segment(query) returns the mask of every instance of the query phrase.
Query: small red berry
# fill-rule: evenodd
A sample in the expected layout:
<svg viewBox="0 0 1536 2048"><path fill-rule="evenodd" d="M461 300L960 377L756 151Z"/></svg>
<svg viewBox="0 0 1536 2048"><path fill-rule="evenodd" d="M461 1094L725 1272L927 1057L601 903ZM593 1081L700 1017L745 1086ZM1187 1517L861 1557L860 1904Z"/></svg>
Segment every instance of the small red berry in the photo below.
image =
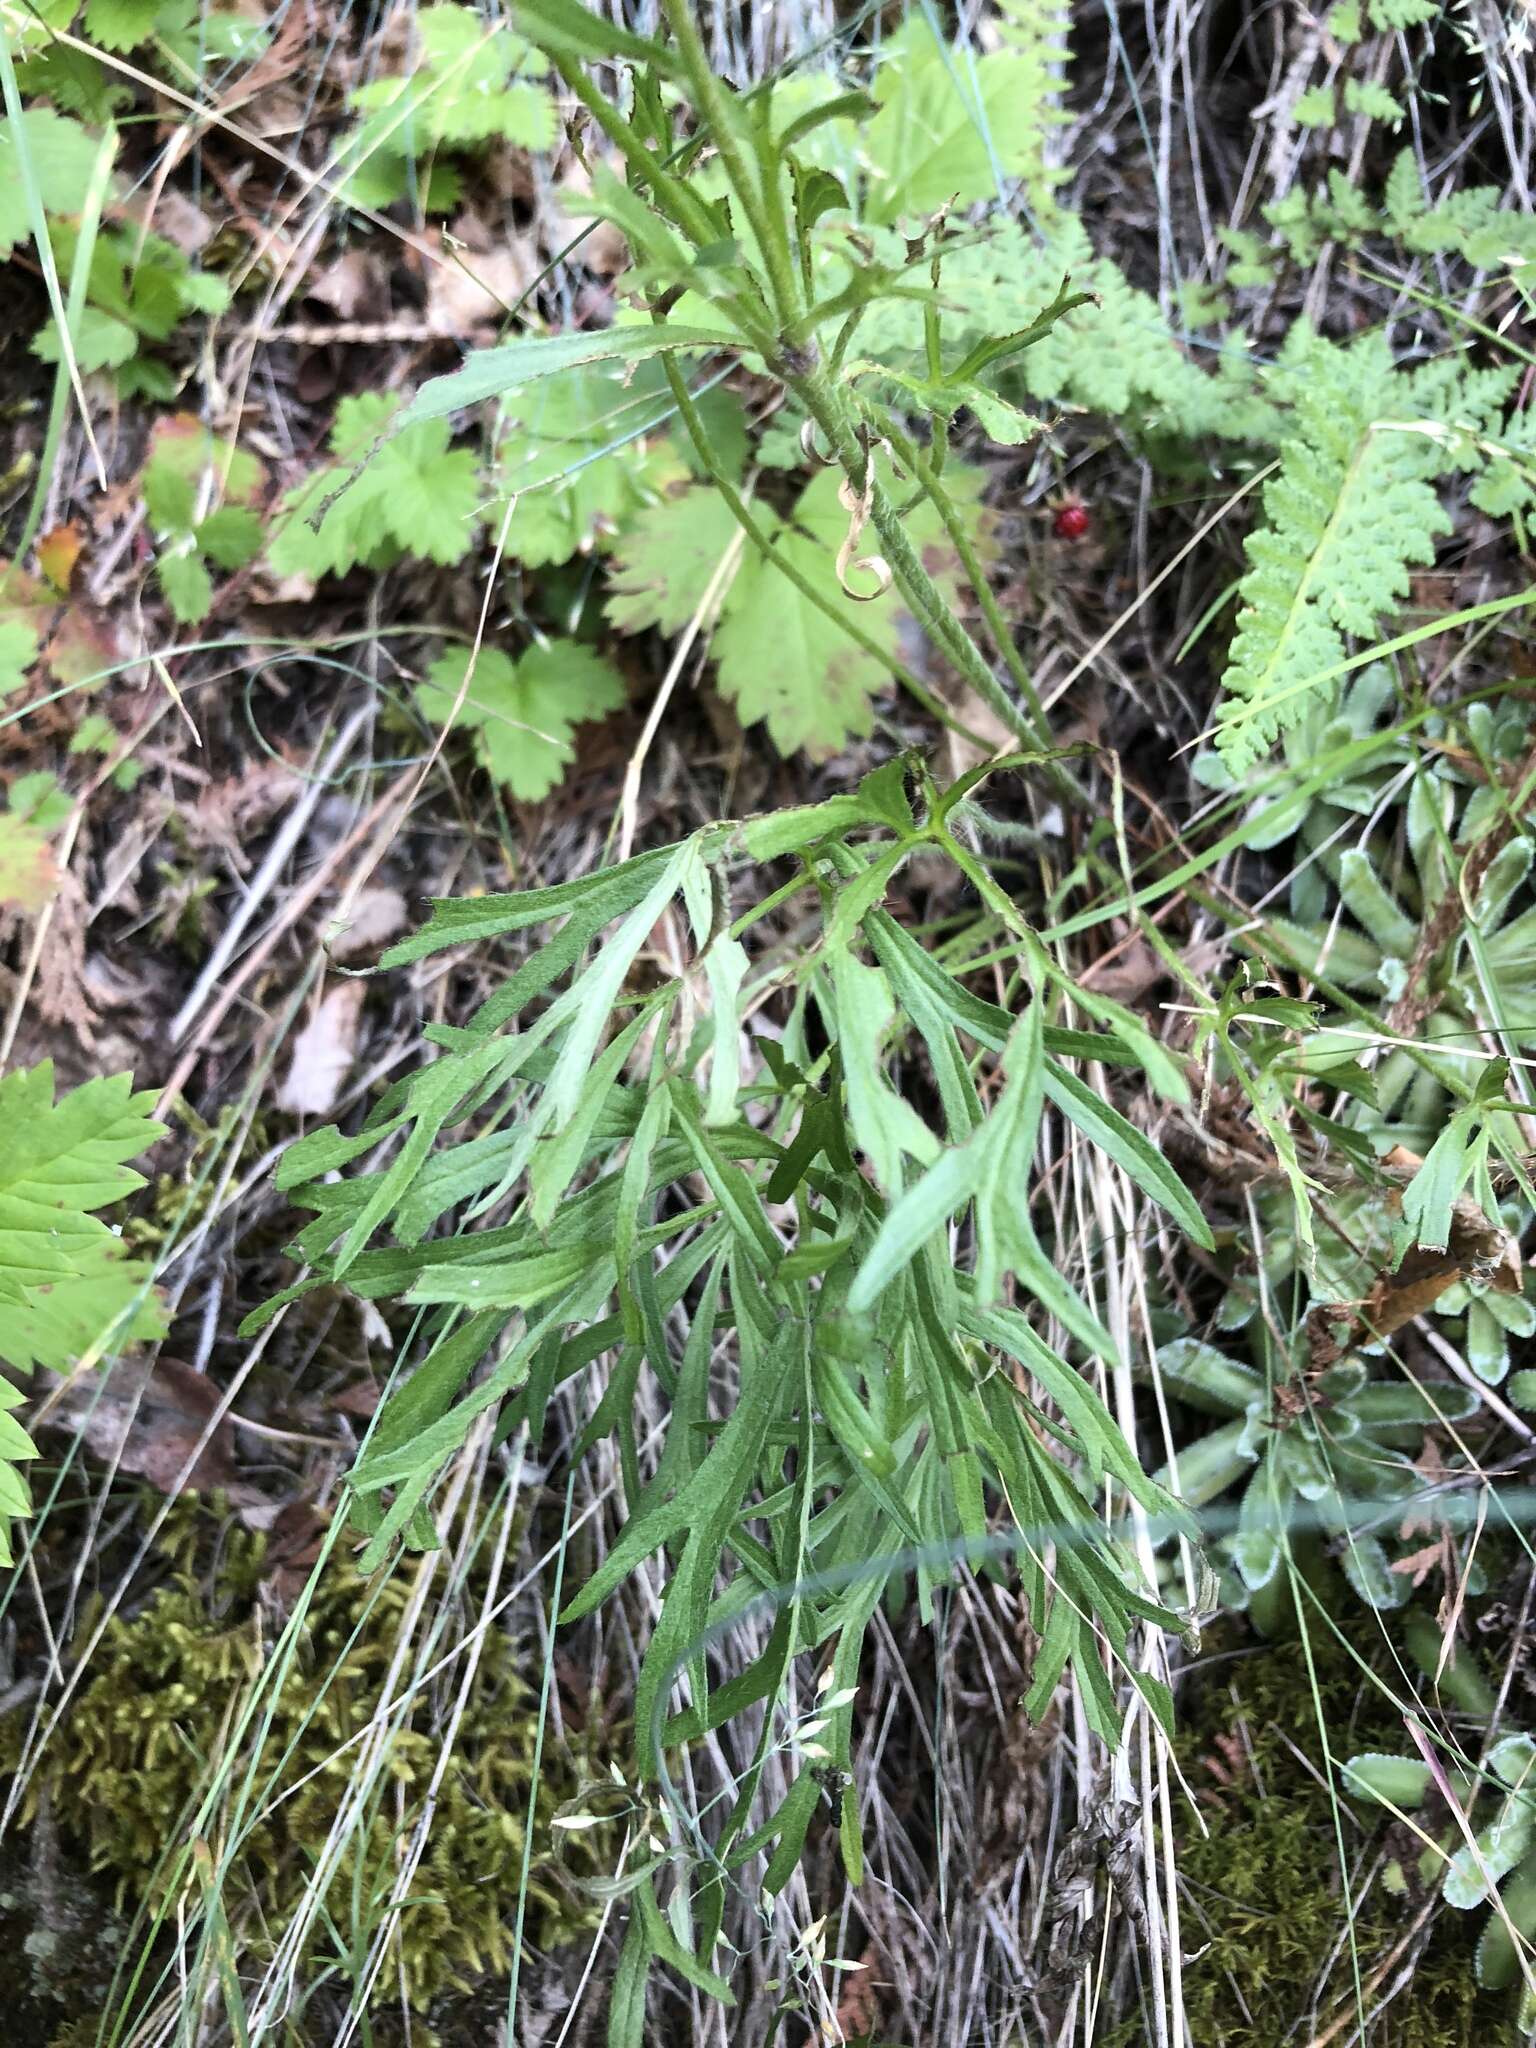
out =
<svg viewBox="0 0 1536 2048"><path fill-rule="evenodd" d="M1054 534L1060 540L1076 542L1086 537L1091 527L1091 516L1087 507L1080 502L1068 501L1060 506L1055 513L1053 523Z"/></svg>

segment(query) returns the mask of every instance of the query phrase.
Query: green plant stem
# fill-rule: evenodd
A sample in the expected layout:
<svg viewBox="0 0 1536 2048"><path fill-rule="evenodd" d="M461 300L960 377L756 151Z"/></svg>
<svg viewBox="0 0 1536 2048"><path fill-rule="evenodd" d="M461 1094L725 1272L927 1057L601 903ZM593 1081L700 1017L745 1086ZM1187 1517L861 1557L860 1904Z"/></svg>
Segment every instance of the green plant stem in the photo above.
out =
<svg viewBox="0 0 1536 2048"><path fill-rule="evenodd" d="M662 0L663 11L676 41L695 107L705 116L722 163L766 263L778 319L783 327L791 326L798 310L794 260L787 236L775 235L772 210L756 183L741 144L733 109L724 89L712 70L689 0Z"/></svg>
<svg viewBox="0 0 1536 2048"><path fill-rule="evenodd" d="M651 151L636 129L595 89L578 66L557 60L557 68L613 145L622 153L633 175L637 172L650 187L653 202L666 218L700 250L719 239L719 226L709 208ZM759 288L755 299L740 291L722 295L715 301L746 339L746 343L771 365L781 352L772 313Z"/></svg>
<svg viewBox="0 0 1536 2048"><path fill-rule="evenodd" d="M983 654L955 616L919 559L892 500L870 468L874 456L862 448L849 420L841 396L818 366L787 379L791 389L818 426L855 491L870 490L870 515L892 573L914 615L951 659L965 680L1008 729L1032 745L1041 743L1037 733L999 684Z"/></svg>
<svg viewBox="0 0 1536 2048"><path fill-rule="evenodd" d="M784 553L777 549L741 494L716 459L702 419L670 352L661 358L681 418L708 477L759 554L788 579L801 595L860 647L875 657L928 714L975 744L986 746L990 743L964 726L904 664L894 660L878 642L848 619L845 613L822 593Z"/></svg>
<svg viewBox="0 0 1536 2048"><path fill-rule="evenodd" d="M773 914L786 902L814 885L814 875L803 871L775 890L727 927L727 936L733 940L738 940L757 924Z"/></svg>
<svg viewBox="0 0 1536 2048"><path fill-rule="evenodd" d="M764 100L756 121L757 151L766 228L770 249L787 253L781 271L770 265L776 296L788 292L788 317L785 325L792 327L812 300L814 286L808 237L792 236L784 197L783 168L771 131L771 101Z"/></svg>
<svg viewBox="0 0 1536 2048"><path fill-rule="evenodd" d="M916 476L939 515L961 561L997 649L1027 706L1034 729L1031 736L1036 744L1046 746L1051 743L1047 716L988 579L949 493L944 488L938 472L919 447L883 408L871 408L879 430L890 442L902 463Z"/></svg>
<svg viewBox="0 0 1536 2048"><path fill-rule="evenodd" d="M80 323L87 301L91 266L117 142L116 123L108 122L102 136L81 215L63 319L65 330L60 336L60 350L43 447L38 463L36 483L22 530L15 543L14 559L23 561L38 531L56 467L71 391L70 367Z"/></svg>
<svg viewBox="0 0 1536 2048"><path fill-rule="evenodd" d="M597 91L578 64L557 55L553 60L560 75L633 171L642 172L657 202L664 205L673 221L699 247L714 238L714 224L705 205L681 179L675 178L635 129L603 94Z"/></svg>
<svg viewBox="0 0 1536 2048"><path fill-rule="evenodd" d="M899 588L919 621L986 706L1014 733L1031 746L1049 748L1051 741L1045 714L1016 650L978 558L966 538L952 499L931 465L925 465L924 490L936 506L1000 648L1023 687L1028 709L1016 705L999 683L985 657L924 568L908 536L900 513L876 477L869 471L870 515ZM836 389L819 369L789 382L791 388L824 432L854 490L865 489L866 465L873 465L873 452L865 452L847 420ZM1076 809L1092 808L1088 794L1058 761L1050 761L1045 768L1054 790Z"/></svg>

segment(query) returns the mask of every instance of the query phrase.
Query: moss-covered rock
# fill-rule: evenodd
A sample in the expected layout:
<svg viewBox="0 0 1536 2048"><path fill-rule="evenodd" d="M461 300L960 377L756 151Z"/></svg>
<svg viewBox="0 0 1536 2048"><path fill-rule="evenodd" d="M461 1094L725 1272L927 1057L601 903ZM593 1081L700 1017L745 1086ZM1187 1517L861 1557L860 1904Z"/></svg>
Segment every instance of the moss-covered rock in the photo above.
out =
<svg viewBox="0 0 1536 2048"><path fill-rule="evenodd" d="M0 1850L0 2032L6 2048L53 2048L61 2011L86 2007L101 2011L121 1956L125 1926L87 1874L63 1867L44 1826L42 1844L33 1843L29 1854L12 1844Z"/></svg>
<svg viewBox="0 0 1536 2048"><path fill-rule="evenodd" d="M414 1568L366 1581L339 1550L327 1560L286 1673L274 1659L278 1629L262 1596L264 1539L228 1529L210 1570L207 1511L190 1502L175 1509L165 1548L171 1576L133 1612L113 1618L92 1656L89 1671L31 1771L21 1811L24 1839L51 1832L50 1861L89 1872L141 1938L157 1911L206 1905L208 1879L190 1872L186 1851L199 1839L198 1870L221 1868L217 1899L242 1975L271 1957L292 1922L339 1810L355 1796L372 1720L410 1683L412 1662L390 1676ZM441 1993L508 1970L521 1877L537 1724L537 1695L520 1673L513 1639L494 1625L486 1631L466 1698L459 1700L466 1660L450 1657L437 1677L391 1710L381 1761L307 1937L301 1984L329 1966L345 1980L362 1967L426 1803L452 1716L461 1708L447 1766L435 1789L426 1849L393 1928L396 1946L380 1979L382 1999L424 2009ZM547 1729L537 1795L525 1938L543 1949L580 1931L590 1914L568 1872L571 1857L600 1862L602 1842L551 1834L550 1817L587 1774ZM16 1770L26 1725L19 1713L0 1725L0 1774ZM474 1624L476 1586L463 1588L464 1629ZM461 1639L458 1628L445 1635L437 1662ZM62 1985L35 1987L70 2004ZM18 1915L27 1898L11 1888Z"/></svg>
<svg viewBox="0 0 1536 2048"><path fill-rule="evenodd" d="M1192 2038L1204 2048L1276 2048L1313 2038L1354 2039L1354 1975L1335 1809L1323 1763L1318 1702L1337 1764L1356 1749L1401 1747L1402 1721L1357 1661L1383 1652L1368 1616L1346 1613L1343 1624L1360 1638L1348 1647L1321 1625L1311 1632L1311 1667L1294 1637L1223 1658L1181 1696L1177 1753L1181 1770L1197 1793L1208 1835L1190 1818L1180 1826L1176 1860L1180 1876L1185 1998ZM1403 1898L1378 1882L1353 1898L1353 1946L1368 2014L1414 1956L1412 1981L1373 2022L1366 2039L1386 2048L1493 2048L1518 2039L1508 1999L1477 1990L1472 1962L1481 1916L1439 1911L1423 1945L1398 1950L1424 1898ZM1377 1817L1366 1813L1364 1836L1345 1803L1342 1828L1351 1884L1358 1884ZM1334 1962L1314 2015L1309 2007L1328 1959ZM1327 2030L1345 2013L1351 2016L1335 2036Z"/></svg>

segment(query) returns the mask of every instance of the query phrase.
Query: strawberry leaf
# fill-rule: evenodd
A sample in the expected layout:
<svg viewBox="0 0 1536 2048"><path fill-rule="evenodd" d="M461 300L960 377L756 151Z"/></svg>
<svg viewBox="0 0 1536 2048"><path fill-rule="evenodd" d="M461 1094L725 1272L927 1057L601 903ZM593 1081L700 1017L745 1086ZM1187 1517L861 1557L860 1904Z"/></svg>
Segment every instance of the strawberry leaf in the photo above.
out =
<svg viewBox="0 0 1536 2048"><path fill-rule="evenodd" d="M450 449L450 428L442 419L405 427L391 439L380 441L398 412L397 400L377 394L365 394L341 402L330 441L337 465L318 471L285 498L286 518L267 551L270 565L279 576L342 573L359 563L377 565L404 551L447 565L462 558L471 544L480 512L481 490L473 453Z"/></svg>
<svg viewBox="0 0 1536 2048"><path fill-rule="evenodd" d="M739 528L728 507L713 488L691 488L642 512L622 544L610 581L606 615L621 632L634 632L653 626L668 634L680 631L697 611Z"/></svg>
<svg viewBox="0 0 1536 2048"><path fill-rule="evenodd" d="M789 517L769 526L773 546L834 608L831 617L749 544L723 599L713 645L720 687L746 724L762 721L782 754L803 749L824 757L872 729L874 697L886 686L897 654L901 605L893 589L865 603L847 595L837 579L836 560L850 522L830 469L807 485ZM608 615L622 631L654 626L677 632L698 607L734 532L734 523L714 492L700 486L648 510L621 544ZM957 592L958 562L936 512L925 502L906 519L907 530L930 575L952 597ZM989 517L980 504L981 474L955 463L946 470L946 483L983 559L991 552ZM855 630L876 642L878 655L851 638Z"/></svg>
<svg viewBox="0 0 1536 2048"><path fill-rule="evenodd" d="M570 737L576 724L602 716L622 704L624 692L618 673L601 657L576 641L556 641L530 647L516 662L499 649L481 648L461 704L455 709L469 665L469 650L456 648L437 659L416 695L420 708L434 723L473 728L481 764L520 801L538 801L560 782L575 753Z"/></svg>
<svg viewBox="0 0 1536 2048"><path fill-rule="evenodd" d="M33 183L44 208L51 215L71 215L83 206L97 156L97 143L78 123L60 117L47 108L31 108L21 113L19 135L16 122L0 119L0 257L8 256L17 242L28 239L32 226L26 187ZM31 179L22 173L23 156Z"/></svg>
<svg viewBox="0 0 1536 2048"><path fill-rule="evenodd" d="M213 593L211 578L202 560L194 553L163 554L157 561L158 576L162 592L173 616L182 624L194 624L205 618L212 607Z"/></svg>

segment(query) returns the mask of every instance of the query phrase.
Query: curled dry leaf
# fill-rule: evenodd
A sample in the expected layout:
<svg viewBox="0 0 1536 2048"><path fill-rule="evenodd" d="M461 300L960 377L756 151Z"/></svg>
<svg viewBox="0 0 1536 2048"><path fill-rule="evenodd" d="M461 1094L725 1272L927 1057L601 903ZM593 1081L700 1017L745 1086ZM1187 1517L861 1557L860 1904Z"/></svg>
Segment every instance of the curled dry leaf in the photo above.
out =
<svg viewBox="0 0 1536 2048"><path fill-rule="evenodd" d="M856 551L872 506L874 486L874 458L872 450L867 457L865 479L862 489L856 492L850 480L839 487L839 501L850 516L849 528L835 558L839 584L846 595L858 602L872 602L885 594L893 582L893 574L886 560L879 554L856 558ZM875 588L862 590L853 588L849 581L850 570L862 571L874 578Z"/></svg>
<svg viewBox="0 0 1536 2048"><path fill-rule="evenodd" d="M1521 1255L1517 1241L1465 1195L1454 1203L1447 1247L1411 1246L1395 1270L1381 1271L1359 1304L1337 1303L1320 1305L1307 1319L1312 1368L1324 1369L1361 1343L1389 1340L1417 1317L1428 1312L1451 1287L1461 1281L1476 1281L1503 1295L1521 1291Z"/></svg>
<svg viewBox="0 0 1536 2048"><path fill-rule="evenodd" d="M126 196L118 208L119 217L137 227L146 228L173 244L187 257L196 258L215 234L215 222L207 213L173 185L161 183L155 191L145 187Z"/></svg>
<svg viewBox="0 0 1536 2048"><path fill-rule="evenodd" d="M263 1595L271 1609L286 1615L296 1602L321 1554L330 1519L312 1499L297 1499L285 1503L271 1515L262 1586ZM265 1515L248 1519L248 1527L267 1521Z"/></svg>
<svg viewBox="0 0 1536 2048"><path fill-rule="evenodd" d="M1391 1561L1388 1566L1390 1573L1410 1578L1412 1590L1418 1590L1433 1571L1444 1570L1448 1580L1455 1565L1448 1532L1439 1539L1411 1553Z"/></svg>
<svg viewBox="0 0 1536 2048"><path fill-rule="evenodd" d="M631 261L627 240L615 223L588 211L591 189L590 171L572 154L557 178L553 198L546 200L542 224L543 239L550 254L580 235L580 262L584 271L604 280L615 278Z"/></svg>
<svg viewBox="0 0 1536 2048"><path fill-rule="evenodd" d="M71 685L99 682L121 666L127 651L123 638L101 610L79 599L67 601L40 578L0 557L0 629L9 628L7 652L13 665L33 672L35 680ZM58 529L49 539L57 539L66 529Z"/></svg>

